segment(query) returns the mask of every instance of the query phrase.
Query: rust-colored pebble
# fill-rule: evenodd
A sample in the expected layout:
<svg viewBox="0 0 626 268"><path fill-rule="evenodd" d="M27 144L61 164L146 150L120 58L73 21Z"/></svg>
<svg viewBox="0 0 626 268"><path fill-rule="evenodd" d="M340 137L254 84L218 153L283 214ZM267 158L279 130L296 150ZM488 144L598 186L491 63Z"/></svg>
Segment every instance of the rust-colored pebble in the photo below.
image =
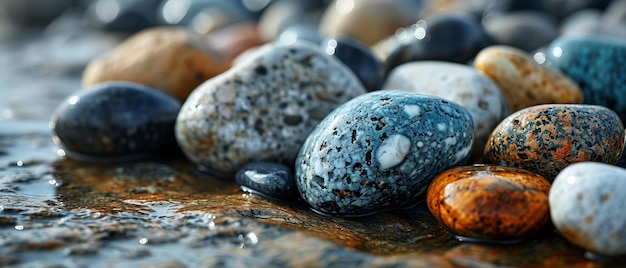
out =
<svg viewBox="0 0 626 268"><path fill-rule="evenodd" d="M112 51L97 58L90 62L83 75L82 83L84 88L107 81L122 81L133 82L149 86L163 91L183 102L191 91L203 82L212 77L223 72L229 68L228 58L211 49L201 37L182 28L172 27L154 27L142 31L130 37Z"/></svg>
<svg viewBox="0 0 626 268"><path fill-rule="evenodd" d="M549 224L550 219L548 199L550 184L546 179L539 175L521 169L491 165L474 165L453 168L443 172L434 179L427 192L427 204L429 209L440 222L455 234L466 237L490 240L514 240L526 238L535 234Z"/></svg>

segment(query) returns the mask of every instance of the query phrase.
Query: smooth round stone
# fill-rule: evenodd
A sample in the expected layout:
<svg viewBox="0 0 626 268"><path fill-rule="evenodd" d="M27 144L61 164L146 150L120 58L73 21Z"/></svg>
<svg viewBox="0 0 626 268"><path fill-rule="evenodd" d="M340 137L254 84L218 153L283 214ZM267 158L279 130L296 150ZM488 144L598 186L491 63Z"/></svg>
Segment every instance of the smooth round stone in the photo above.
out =
<svg viewBox="0 0 626 268"><path fill-rule="evenodd" d="M235 178L237 183L248 190L279 199L289 199L294 198L297 194L295 182L291 169L285 165L268 162L254 162L245 165L236 173Z"/></svg>
<svg viewBox="0 0 626 268"><path fill-rule="evenodd" d="M50 126L54 133L54 141L65 149L68 156L82 160L111 162L140 159L162 155L177 147L174 135L174 125L177 114L181 106L180 102L163 92L137 84L122 82L113 82L96 85L87 90L82 90L67 97L57 108L51 118Z"/></svg>
<svg viewBox="0 0 626 268"><path fill-rule="evenodd" d="M474 64L477 69L486 75L498 85L508 102L510 109L514 112L524 108L540 104L558 103L567 104L579 104L583 102L583 94L577 84L566 76L557 71L549 69L539 64L525 52L515 48L507 46L492 46L482 50L475 58Z"/></svg>
<svg viewBox="0 0 626 268"><path fill-rule="evenodd" d="M421 62L410 62L401 65L392 70L382 88L399 90L440 97L457 103L466 108L471 115L474 123L474 146L472 150L472 161L482 158L485 144L491 133L498 123L510 114L507 103L499 88L489 79L474 68L470 66L454 63L427 61Z"/></svg>
<svg viewBox="0 0 626 268"><path fill-rule="evenodd" d="M618 116L611 110L601 106L589 105L557 104L548 104L530 107L519 111L504 119L495 129L489 139L485 148L485 157L489 162L501 165L522 168L541 175L551 181L563 169L573 163L591 161L615 164L620 160L624 146L624 126Z"/></svg>
<svg viewBox="0 0 626 268"><path fill-rule="evenodd" d="M322 42L322 48L328 55L333 55L350 68L357 76L367 90L370 91L378 90L383 83L384 70L382 62L374 55L370 48L358 41L350 38L342 37L337 38L331 38Z"/></svg>
<svg viewBox="0 0 626 268"><path fill-rule="evenodd" d="M472 147L473 127L471 116L466 110L457 104L437 97L390 90L379 90L357 97L341 106L328 115L310 134L303 145L296 161L296 183L301 196L314 210L326 214L346 216L361 216L384 210L412 207L422 201L422 197L431 181L437 174L451 167L464 163L469 156Z"/></svg>
<svg viewBox="0 0 626 268"><path fill-rule="evenodd" d="M374 49L376 54L385 61L386 69L390 70L403 63L413 61L432 60L462 63L466 63L472 59L480 50L494 43L493 39L487 35L480 22L470 15L463 13L450 13L435 16L427 21L422 20L408 28L399 29L394 36L376 45Z"/></svg>
<svg viewBox="0 0 626 268"><path fill-rule="evenodd" d="M408 26L415 22L418 18L418 14L423 5L423 1L407 0L372 0L368 1L350 0L336 0L329 4L322 17L320 23L320 34L324 37L334 37L345 36L353 38L367 45L371 45L393 34L399 28Z"/></svg>
<svg viewBox="0 0 626 268"><path fill-rule="evenodd" d="M288 27L301 24L308 25L317 25L321 17L322 9L326 6L320 1L284 1L277 1L270 5L260 16L258 24L258 30L259 34L264 40L269 41L277 39ZM315 31L318 38L317 29Z"/></svg>
<svg viewBox="0 0 626 268"><path fill-rule="evenodd" d="M317 46L300 43L291 45L269 44L263 46L226 72L207 81L195 89L183 106L177 120L176 133L179 144L188 158L193 162L209 169L227 173L234 173L245 164L256 161L268 161L278 163L293 163L300 147L311 130L329 113L343 103L365 92L355 75L337 59L324 53Z"/></svg>
<svg viewBox="0 0 626 268"><path fill-rule="evenodd" d="M550 221L550 213L548 201L548 197L550 190L550 182L539 175L522 169L490 165L476 165L451 168L437 175L429 187L427 194L427 204L429 209L438 220L451 231L457 235L482 241L512 241L530 237L548 226Z"/></svg>
<svg viewBox="0 0 626 268"><path fill-rule="evenodd" d="M560 233L568 240L574 244L596 254L613 257L626 255L626 212L624 208L626 204L626 169L621 168L601 163L587 162L570 165L558 174L552 185L549 197L549 201L552 221Z"/></svg>
<svg viewBox="0 0 626 268"><path fill-rule="evenodd" d="M146 28L158 25L160 22L157 15L157 11L161 2L160 0L99 0L91 2L89 8L88 17L94 25L106 30L129 32L133 33Z"/></svg>
<svg viewBox="0 0 626 268"><path fill-rule="evenodd" d="M501 15L493 16L485 18L482 23L487 33L494 38L497 43L504 45L511 46L530 52L540 47L549 43L559 35L556 22L553 18L542 12L522 11L518 11Z"/></svg>
<svg viewBox="0 0 626 268"><path fill-rule="evenodd" d="M593 37L565 37L557 39L551 43L547 50L547 58L557 67L561 70L580 86L584 97L584 103L604 106L613 110L619 115L622 120L626 120L626 74L626 63L626 42L614 41Z"/></svg>
<svg viewBox="0 0 626 268"><path fill-rule="evenodd" d="M138 83L161 90L173 96L183 102L191 91L200 84L210 78L225 71L230 66L227 57L214 51L201 37L182 28L172 27L153 27L137 33L127 39L111 51L91 61L86 68L83 74L82 81L83 87L87 87L107 81L124 81Z"/></svg>

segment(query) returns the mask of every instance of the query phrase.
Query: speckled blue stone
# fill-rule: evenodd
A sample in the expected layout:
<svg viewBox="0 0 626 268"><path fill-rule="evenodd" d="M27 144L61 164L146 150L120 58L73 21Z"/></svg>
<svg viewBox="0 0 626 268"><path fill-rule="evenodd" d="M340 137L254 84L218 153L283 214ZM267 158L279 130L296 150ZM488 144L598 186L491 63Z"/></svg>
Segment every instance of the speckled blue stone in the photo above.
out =
<svg viewBox="0 0 626 268"><path fill-rule="evenodd" d="M626 121L626 42L622 42L603 39L595 37L563 37L557 39L550 44L547 51L547 58L556 66L571 78L580 86L583 93L583 101L587 104L601 105L609 108L613 110L618 114L622 121Z"/></svg>
<svg viewBox="0 0 626 268"><path fill-rule="evenodd" d="M353 71L368 91L379 90L383 81L384 71L384 66L382 62L378 60L369 47L353 39L345 37L329 38L322 43L322 49L328 54L336 57Z"/></svg>
<svg viewBox="0 0 626 268"><path fill-rule="evenodd" d="M339 107L326 117L309 135L299 153L296 163L296 184L302 197L313 209L326 214L350 216L366 215L377 211L410 207L424 200L421 196L437 174L451 167L464 163L470 154L473 137L473 123L469 112L457 104L437 97L390 90L380 90L359 96Z"/></svg>
<svg viewBox="0 0 626 268"><path fill-rule="evenodd" d="M291 169L288 166L280 164L268 162L254 162L245 165L236 173L235 180L240 186L248 188L247 190L251 190L270 197L281 199L290 199L296 196L296 188L295 183Z"/></svg>

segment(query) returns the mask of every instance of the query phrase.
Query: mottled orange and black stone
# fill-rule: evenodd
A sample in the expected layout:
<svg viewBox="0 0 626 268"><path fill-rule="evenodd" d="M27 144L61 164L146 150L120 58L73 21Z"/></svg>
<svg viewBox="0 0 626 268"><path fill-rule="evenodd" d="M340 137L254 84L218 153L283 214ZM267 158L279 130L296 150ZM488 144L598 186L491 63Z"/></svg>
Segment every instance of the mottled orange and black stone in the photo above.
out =
<svg viewBox="0 0 626 268"><path fill-rule="evenodd" d="M525 169L539 174L552 181L561 170L573 163L590 161L616 164L619 160L624 149L624 126L617 114L611 110L602 106L566 104L548 104L530 107L519 111L511 115L501 122L492 133L485 148L485 160L489 163Z"/></svg>
<svg viewBox="0 0 626 268"><path fill-rule="evenodd" d="M431 184L427 193L427 204L429 209L438 220L451 231L458 235L467 237L491 240L515 240L530 237L549 225L550 219L548 199L550 184L547 180L539 175L517 168L477 164L477 165L452 168L438 175Z"/></svg>

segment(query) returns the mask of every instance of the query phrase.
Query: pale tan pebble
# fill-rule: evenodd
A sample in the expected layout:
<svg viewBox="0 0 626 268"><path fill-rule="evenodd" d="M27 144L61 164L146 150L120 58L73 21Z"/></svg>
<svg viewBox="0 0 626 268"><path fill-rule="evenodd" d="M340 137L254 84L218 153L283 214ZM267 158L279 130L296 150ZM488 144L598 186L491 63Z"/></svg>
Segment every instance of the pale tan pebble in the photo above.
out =
<svg viewBox="0 0 626 268"><path fill-rule="evenodd" d="M183 102L194 88L203 82L227 70L230 66L228 59L209 46L200 36L182 28L174 27L153 27L137 33L127 39L111 51L91 61L83 72L82 83L83 87L87 87L107 81L122 81L133 82L149 86L166 92Z"/></svg>
<svg viewBox="0 0 626 268"><path fill-rule="evenodd" d="M565 75L556 70L552 70L538 64L526 53L519 49L507 46L492 46L484 49L475 57L474 64L477 69L486 75L498 85L506 99L512 112L528 107L541 104L579 104L583 102L583 96L580 87L573 81Z"/></svg>
<svg viewBox="0 0 626 268"><path fill-rule="evenodd" d="M320 24L320 36L327 37L347 36L358 40L368 45L371 45L393 34L399 28L411 25L417 21L421 5L407 0L371 0L367 1L351 0L337 0L329 4L323 15Z"/></svg>

